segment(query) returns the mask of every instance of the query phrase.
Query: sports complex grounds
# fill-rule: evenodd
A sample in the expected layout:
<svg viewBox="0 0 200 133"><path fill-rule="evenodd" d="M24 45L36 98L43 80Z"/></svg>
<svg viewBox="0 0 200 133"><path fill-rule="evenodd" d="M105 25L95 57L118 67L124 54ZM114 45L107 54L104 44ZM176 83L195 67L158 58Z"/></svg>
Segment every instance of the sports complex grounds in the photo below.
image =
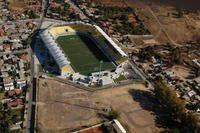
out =
<svg viewBox="0 0 200 133"><path fill-rule="evenodd" d="M100 61L103 61L102 65L101 70L106 70L111 69L116 67L114 65L104 54L89 37L77 34L73 34L75 35L69 35L59 36L56 40L59 45L63 50L65 54L69 59L71 63L71 65L74 71L84 75L89 75L90 73L99 71L100 65Z"/></svg>

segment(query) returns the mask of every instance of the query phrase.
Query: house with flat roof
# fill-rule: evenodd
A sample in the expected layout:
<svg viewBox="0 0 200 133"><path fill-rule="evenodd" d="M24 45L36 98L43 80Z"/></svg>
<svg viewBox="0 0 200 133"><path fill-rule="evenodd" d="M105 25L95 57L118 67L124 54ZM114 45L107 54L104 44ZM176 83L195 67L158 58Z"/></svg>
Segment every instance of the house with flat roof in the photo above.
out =
<svg viewBox="0 0 200 133"><path fill-rule="evenodd" d="M14 90L14 81L13 80L8 78L5 78L3 79L4 83L4 88L6 91L13 90Z"/></svg>
<svg viewBox="0 0 200 133"><path fill-rule="evenodd" d="M24 88L25 86L26 88L26 80L24 80L18 79L17 82L17 88L21 89L20 90Z"/></svg>

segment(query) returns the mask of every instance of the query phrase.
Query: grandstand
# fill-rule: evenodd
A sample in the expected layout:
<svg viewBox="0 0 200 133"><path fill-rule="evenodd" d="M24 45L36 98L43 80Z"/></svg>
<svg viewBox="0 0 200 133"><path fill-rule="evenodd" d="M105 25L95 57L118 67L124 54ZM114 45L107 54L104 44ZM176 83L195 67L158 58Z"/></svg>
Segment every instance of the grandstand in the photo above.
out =
<svg viewBox="0 0 200 133"><path fill-rule="evenodd" d="M69 23L65 23L61 25L52 25L40 33L42 39L52 56L58 65L62 75L67 76L74 73L79 73L84 75L88 75L99 70L99 64L100 60L103 60L102 70L108 70L113 68L117 66L126 60L126 55L108 36L101 28L95 25L88 24L81 22L71 22Z"/></svg>

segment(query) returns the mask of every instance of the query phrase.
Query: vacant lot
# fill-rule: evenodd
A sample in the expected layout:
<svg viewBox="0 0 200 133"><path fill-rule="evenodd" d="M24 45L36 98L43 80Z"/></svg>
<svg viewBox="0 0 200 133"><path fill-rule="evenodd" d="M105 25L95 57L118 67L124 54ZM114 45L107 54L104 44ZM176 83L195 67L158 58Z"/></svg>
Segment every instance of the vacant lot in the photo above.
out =
<svg viewBox="0 0 200 133"><path fill-rule="evenodd" d="M135 7L140 18L143 19L145 24L149 29L154 36L155 40L161 43L165 43L169 42L175 44L180 44L189 41L194 41L194 42L198 39L199 33L199 29L197 25L197 22L199 22L199 18L195 18L194 16L198 16L200 14L198 13L194 13L184 14L181 18L177 17L177 9L183 8L190 5L195 7L196 6L200 6L193 4L196 2L181 2L181 0L164 0L166 1L160 0L152 0L151 2L147 0L141 0L143 1L135 0L128 0L127 3L130 6ZM191 4L186 4L184 3L189 3ZM176 6L178 7L173 7Z"/></svg>
<svg viewBox="0 0 200 133"><path fill-rule="evenodd" d="M102 110L107 106L109 97L111 93L110 89L93 92L90 92L75 88L71 86L58 82L54 80L41 79L39 82L39 90L37 108L37 125L39 132L45 133L54 132L68 132L72 129L76 129L81 127L99 123L100 122L105 119L105 114ZM152 113L151 108L153 108L152 103L150 96L150 92L145 90L144 85L140 84L135 84L126 86L112 89L112 98L111 107L121 112L120 119L123 124L127 124L131 132L132 133L136 132L139 133L155 133L159 130L155 126L155 119Z"/></svg>
<svg viewBox="0 0 200 133"><path fill-rule="evenodd" d="M61 36L57 38L57 41L61 47L63 49L70 60L72 64L72 66L75 72L79 72L86 75L89 73L98 71L99 69L100 60L102 60L103 61L102 68L104 70L113 68L114 66L102 52L98 48L94 42L87 37L78 35L69 35L67 36Z"/></svg>
<svg viewBox="0 0 200 133"><path fill-rule="evenodd" d="M9 9L11 9L12 13L23 13L28 7L28 1L30 0L8 0L9 4Z"/></svg>
<svg viewBox="0 0 200 133"><path fill-rule="evenodd" d="M190 72L191 70L190 69L180 65L176 65L174 66L170 69L168 69L172 71L176 74L178 74L176 75L181 77L181 79L185 79L190 76Z"/></svg>

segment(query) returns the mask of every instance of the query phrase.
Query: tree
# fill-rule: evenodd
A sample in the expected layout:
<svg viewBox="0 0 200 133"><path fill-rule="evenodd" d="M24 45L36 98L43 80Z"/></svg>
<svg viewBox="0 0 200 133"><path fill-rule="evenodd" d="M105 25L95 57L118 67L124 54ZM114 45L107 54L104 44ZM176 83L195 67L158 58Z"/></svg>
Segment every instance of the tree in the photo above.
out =
<svg viewBox="0 0 200 133"><path fill-rule="evenodd" d="M155 82L155 87L154 91L156 98L158 98L160 102L161 100L162 105L168 113L170 117L171 118L175 121L180 122L182 127L180 128L185 129L189 129L193 132L195 133L199 133L200 129L198 122L199 120L197 116L190 112L187 113L185 109L185 104L181 99L177 97L175 91L174 91L170 88L164 83L160 82Z"/></svg>
<svg viewBox="0 0 200 133"><path fill-rule="evenodd" d="M125 21L125 22L128 21L128 16L123 14L123 15L120 16L120 20Z"/></svg>
<svg viewBox="0 0 200 133"><path fill-rule="evenodd" d="M0 110L1 112L4 108L3 104L0 102Z"/></svg>
<svg viewBox="0 0 200 133"><path fill-rule="evenodd" d="M119 112L116 110L111 109L111 111L109 113L109 119L112 119L110 120L115 119L116 119L120 117L120 112Z"/></svg>
<svg viewBox="0 0 200 133"><path fill-rule="evenodd" d="M192 129L194 132L195 133L199 132L197 133L199 133L200 129L200 127L198 125L199 120L197 116L190 112L188 113L187 113L185 117L183 122L185 122L183 124L190 129Z"/></svg>
<svg viewBox="0 0 200 133"><path fill-rule="evenodd" d="M9 125L10 125L8 121L8 114L7 116L6 112L0 112L0 132L3 133L8 133L9 131Z"/></svg>
<svg viewBox="0 0 200 133"><path fill-rule="evenodd" d="M182 63L181 52L179 47L175 47L177 48L172 49L172 62L176 64L181 64Z"/></svg>
<svg viewBox="0 0 200 133"><path fill-rule="evenodd" d="M177 11L177 17L179 18L183 17L183 11L179 9Z"/></svg>

